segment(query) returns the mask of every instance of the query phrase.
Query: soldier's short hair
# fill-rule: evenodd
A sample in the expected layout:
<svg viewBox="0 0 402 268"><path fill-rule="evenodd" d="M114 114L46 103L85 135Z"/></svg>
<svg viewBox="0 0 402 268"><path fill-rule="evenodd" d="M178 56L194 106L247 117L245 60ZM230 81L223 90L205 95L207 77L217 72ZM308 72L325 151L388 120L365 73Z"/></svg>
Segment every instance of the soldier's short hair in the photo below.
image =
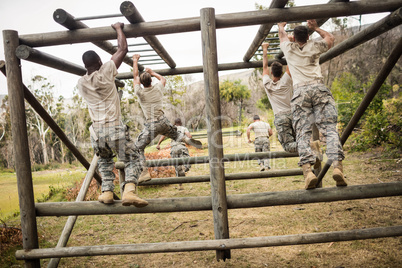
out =
<svg viewBox="0 0 402 268"><path fill-rule="evenodd" d="M253 120L260 120L260 117L258 115L254 115Z"/></svg>
<svg viewBox="0 0 402 268"><path fill-rule="evenodd" d="M140 75L140 79L141 85L142 83L144 87L150 87L152 83L152 77L148 72L144 72Z"/></svg>
<svg viewBox="0 0 402 268"><path fill-rule="evenodd" d="M182 123L182 122L180 118L176 118L175 121L175 125L180 125L181 127Z"/></svg>
<svg viewBox="0 0 402 268"><path fill-rule="evenodd" d="M274 61L271 65L271 71L273 76L276 77L281 77L283 68L282 69L283 65L280 62L276 61Z"/></svg>
<svg viewBox="0 0 402 268"><path fill-rule="evenodd" d="M93 66L99 63L101 60L99 56L96 52L92 50L89 50L85 52L82 57L83 62L86 68Z"/></svg>
<svg viewBox="0 0 402 268"><path fill-rule="evenodd" d="M308 39L308 28L305 26L304 26L301 25L294 28L294 35L295 41L303 43L306 43Z"/></svg>

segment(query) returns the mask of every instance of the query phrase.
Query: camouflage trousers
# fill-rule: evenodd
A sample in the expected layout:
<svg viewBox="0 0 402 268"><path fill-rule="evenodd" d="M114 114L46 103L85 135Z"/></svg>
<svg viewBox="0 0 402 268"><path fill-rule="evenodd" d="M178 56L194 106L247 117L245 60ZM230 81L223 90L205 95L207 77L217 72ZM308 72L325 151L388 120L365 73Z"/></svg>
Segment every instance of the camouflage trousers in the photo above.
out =
<svg viewBox="0 0 402 268"><path fill-rule="evenodd" d="M143 151L147 145L149 145L153 139L155 139L159 135L163 135L176 141L182 141L185 135L178 132L176 126L172 125L167 118L163 116L160 120L144 124L145 127L139 135L135 144L139 149Z"/></svg>
<svg viewBox="0 0 402 268"><path fill-rule="evenodd" d="M293 97L291 102L293 118L293 127L296 133L296 139L298 147L298 151L300 159L299 166L301 166L307 163L314 164L316 161L310 146L310 141L312 134L312 124L315 123L319 131L326 138L327 144L327 148L326 152L328 159L332 160L332 161L344 159L344 155L341 142L336 128L338 116L334 98L328 88L322 84L315 84L311 85L307 85L295 88Z"/></svg>
<svg viewBox="0 0 402 268"><path fill-rule="evenodd" d="M115 178L115 174L113 173L114 165L113 159L116 153L120 161L124 162L126 168L124 168L126 177L123 186L127 183L137 183L139 175L142 171L142 164L145 160L139 150L135 145L129 134L129 129L125 126L122 125L118 126L94 128L94 132L91 136L91 142L95 152L99 156L98 163L98 167L102 180L102 192L107 191L114 191L114 186L113 182Z"/></svg>
<svg viewBox="0 0 402 268"><path fill-rule="evenodd" d="M269 152L270 150L270 145L269 138L267 137L257 137L254 142L255 150L255 152ZM270 168L270 159L259 159L258 161L259 165L263 165L266 168Z"/></svg>
<svg viewBox="0 0 402 268"><path fill-rule="evenodd" d="M176 141L180 141L184 139L184 134L177 132L176 126L172 125L166 117L162 115L162 118L157 121L150 122L144 124L144 128L139 135L135 144L137 148L139 148L145 162L144 151L147 145L149 145L152 141L154 139L159 135L163 135ZM146 162L143 163L143 167Z"/></svg>
<svg viewBox="0 0 402 268"><path fill-rule="evenodd" d="M183 158L190 157L188 149L183 143L179 142L172 141L171 145L171 149L170 154L172 158ZM186 165L181 165L175 166L176 174L178 174L179 170L182 170L184 166L184 171L188 171L191 167L191 165L189 164L184 164Z"/></svg>
<svg viewBox="0 0 402 268"><path fill-rule="evenodd" d="M278 139L281 144L283 148L286 152L294 153L297 152L297 148L296 135L294 130L292 126L293 120L292 112L289 110L290 111L281 112L275 115L274 124L276 128L278 135Z"/></svg>

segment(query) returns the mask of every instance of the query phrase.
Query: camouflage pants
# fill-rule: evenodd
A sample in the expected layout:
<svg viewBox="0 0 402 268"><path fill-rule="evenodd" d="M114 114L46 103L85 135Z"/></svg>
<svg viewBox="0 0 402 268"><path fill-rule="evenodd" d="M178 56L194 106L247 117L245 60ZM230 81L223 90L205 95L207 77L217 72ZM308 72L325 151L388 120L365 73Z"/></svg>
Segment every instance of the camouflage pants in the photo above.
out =
<svg viewBox="0 0 402 268"><path fill-rule="evenodd" d="M129 183L133 183L137 184L138 177L142 170L142 166L141 164L144 160L142 155L130 137L128 129L126 126L120 125L122 126L117 126L101 128L94 128L95 136L91 134L91 142L95 152L99 157L98 164L98 168L102 178L102 192L107 191L114 191L114 186L113 182L115 178L113 171L114 167L114 163L113 159L116 153L120 161L124 162L125 166L125 172L126 176L124 184Z"/></svg>
<svg viewBox="0 0 402 268"><path fill-rule="evenodd" d="M255 150L255 152L269 152L270 150L270 145L269 138L267 137L257 137L254 142ZM270 159L259 159L258 161L259 165L263 165L266 168L270 168Z"/></svg>
<svg viewBox="0 0 402 268"><path fill-rule="evenodd" d="M293 120L292 112L290 111L286 111L288 112L282 112L275 115L274 124L278 133L278 139L281 144L283 148L286 152L294 153L297 152L297 147L296 136L295 131L294 131L292 126Z"/></svg>
<svg viewBox="0 0 402 268"><path fill-rule="evenodd" d="M162 117L160 120L144 124L145 127L139 135L135 144L139 149L143 151L147 145L149 145L153 139L155 139L159 135L163 135L176 141L180 141L184 139L184 134L180 134L177 130L176 126L172 125L166 117Z"/></svg>
<svg viewBox="0 0 402 268"><path fill-rule="evenodd" d="M171 144L171 149L170 154L172 158L181 158L190 157L188 149L183 143L181 143L173 141ZM183 166L187 172L191 167L191 165L189 164L185 164L184 166L182 165L175 166L176 174L178 174L178 170L182 170Z"/></svg>
<svg viewBox="0 0 402 268"><path fill-rule="evenodd" d="M152 141L154 139L159 135L163 135L176 141L180 141L184 139L184 134L177 132L176 126L172 125L167 118L163 116L160 120L144 124L145 127L139 135L135 144L137 148L139 148L141 153L144 160L143 167L145 164L145 160L144 151L147 145L149 145Z"/></svg>
<svg viewBox="0 0 402 268"><path fill-rule="evenodd" d="M327 144L327 148L326 153L329 160L344 160L344 155L341 142L336 128L337 124L337 111L335 105L335 101L329 89L324 84L316 84L314 85L309 85L296 88L291 102L293 117L293 127L296 132L296 139L298 146L298 152L300 157L299 166L307 163L314 164L316 161L310 146L310 141L312 134L312 124L315 122L319 131L326 138Z"/></svg>

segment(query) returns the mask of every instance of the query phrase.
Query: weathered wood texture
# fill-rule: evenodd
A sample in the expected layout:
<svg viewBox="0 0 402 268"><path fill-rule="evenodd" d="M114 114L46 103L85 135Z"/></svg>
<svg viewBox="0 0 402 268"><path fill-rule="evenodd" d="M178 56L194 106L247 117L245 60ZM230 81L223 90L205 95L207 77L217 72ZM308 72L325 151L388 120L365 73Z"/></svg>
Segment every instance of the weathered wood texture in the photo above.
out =
<svg viewBox="0 0 402 268"><path fill-rule="evenodd" d="M274 23L268 23L270 24L265 24L261 25L253 41L243 58L243 62L247 62L252 58L259 47L265 39L271 30L271 29L274 25ZM269 9L276 8L283 8L288 2L288 0L273 0L270 5Z"/></svg>
<svg viewBox="0 0 402 268"><path fill-rule="evenodd" d="M29 155L28 136L27 132L23 85L19 59L15 55L15 51L19 44L18 32L10 30L3 30L3 38L5 58L7 62L6 69L6 73L8 74L7 81L10 111L13 148L19 200L23 248L27 250L33 249L39 247L37 229L37 225L34 204L34 197L30 159ZM26 267L41 267L38 259L24 262Z"/></svg>
<svg viewBox="0 0 402 268"><path fill-rule="evenodd" d="M400 25L401 23L401 7L391 14L351 37L332 48L320 56L320 64L321 64L364 43ZM224 64L218 64L218 71L252 68L262 68L262 61L253 61L251 62L243 62ZM174 75L196 73L202 73L202 66L195 66L193 67L186 67L171 69L165 69L155 70L162 75ZM117 79L132 79L132 73L128 72L118 74ZM287 64L285 59L283 59L283 53L278 55L279 59L273 60L269 60L269 67L274 61L279 60L283 65Z"/></svg>
<svg viewBox="0 0 402 268"><path fill-rule="evenodd" d="M35 97L25 85L23 85L25 99L31 106L41 117L49 126L60 139L72 153L83 166L87 169L89 169L90 165L86 159L81 153L69 139L63 131L53 119L46 111L38 101ZM6 76L5 62L0 60L0 71ZM100 185L101 183L101 178L98 173L95 173L95 178ZM116 195L113 196L117 201L120 198Z"/></svg>
<svg viewBox="0 0 402 268"><path fill-rule="evenodd" d="M49 67L66 72L77 75L82 76L86 74L87 70L83 67L74 63L61 59L49 54L30 47L25 45L21 45L17 47L15 54L18 58L43 65ZM123 87L126 85L121 81L115 78L116 87Z"/></svg>
<svg viewBox="0 0 402 268"><path fill-rule="evenodd" d="M363 185L359 185L344 187L337 187L323 188L306 191L306 190L298 190L279 192L267 192L250 194L228 195L227 197L228 209L234 209L290 205L348 200L385 197L402 195L402 182L397 182L393 183L386 183ZM105 205L95 201L78 202L40 203L35 204L37 216L59 216L82 215L130 214L145 213L200 211L211 210L212 206L211 196L205 196L201 197L195 197L147 199L149 205L143 208L129 207L122 206L121 201L118 201L110 205Z"/></svg>
<svg viewBox="0 0 402 268"><path fill-rule="evenodd" d="M259 179L290 176L295 176L302 175L302 169L290 169L288 170L279 170L273 171L255 172L243 173L225 174L225 181L234 180ZM146 182L140 183L141 186L148 185L146 186L155 185L161 185L174 184L189 183L210 182L210 175L201 175L197 176L177 177L154 178L151 180Z"/></svg>
<svg viewBox="0 0 402 268"><path fill-rule="evenodd" d="M247 161L268 158L272 159L277 158L281 158L298 157L298 153L290 153L283 151L273 151L271 152L244 153L242 154L230 154L224 155L220 161L224 162L241 161ZM209 163L211 159L207 156L196 156L198 157L176 158L149 160L146 161L146 166L148 167L163 166L167 166L189 164L194 164Z"/></svg>
<svg viewBox="0 0 402 268"><path fill-rule="evenodd" d="M193 66L191 67L185 67L170 69L160 69L154 71L164 76L173 75L178 75L196 73L203 73L203 66ZM262 68L262 61L254 61L252 62L244 62L232 63L218 64L218 71L231 70L243 69L252 68ZM119 73L115 78L122 79L132 79L133 77L132 72L125 72L123 73ZM287 60L282 59L278 61L285 65ZM269 60L268 62L269 66L276 60Z"/></svg>
<svg viewBox="0 0 402 268"><path fill-rule="evenodd" d="M86 194L88 190L93 177L96 171L97 166L98 156L94 155L93 159L86 175L84 181L80 190L77 196L76 201L84 201ZM57 244L56 248L64 247L66 246L71 234L78 216L69 216L67 220L61 235ZM60 263L60 258L52 258L49 262L48 266L47 267L49 268L58 267L59 261Z"/></svg>
<svg viewBox="0 0 402 268"><path fill-rule="evenodd" d="M153 49L165 62L170 68L175 68L176 64L157 38L158 37L156 37L152 35L148 35L150 36L145 36L143 37L146 41ZM124 1L120 6L120 10L121 12L131 24L135 24L137 23L144 22L143 18L136 8L132 2L128 1Z"/></svg>
<svg viewBox="0 0 402 268"><path fill-rule="evenodd" d="M70 14L64 10L62 9L58 9L53 13L53 17L55 21L66 28L70 30L85 29L89 28L86 24L80 21L78 21ZM95 45L112 55L117 51L117 47L113 46L113 44L108 41L101 40L99 41L91 42ZM125 56L123 60L123 62L124 62L131 67L133 66L133 60L129 56ZM144 67L140 64L139 63L138 67L140 71L144 71Z"/></svg>
<svg viewBox="0 0 402 268"><path fill-rule="evenodd" d="M256 11L253 11L216 15L216 28L227 28L261 24L276 23L282 21L284 17L289 21L295 21L311 19L318 19L331 17L359 15L383 12L393 11L401 7L401 0L384 0L380 2L374 1L355 1L347 3L335 3L318 5ZM110 27L98 27L96 28L80 29L73 31L65 31L24 35L20 36L20 42L32 47L57 45L110 40L116 39L115 31ZM134 25L125 25L124 30L127 37L137 37L149 35L169 34L196 31L200 30L200 17L194 17L192 18L176 19L160 21L139 23Z"/></svg>
<svg viewBox="0 0 402 268"><path fill-rule="evenodd" d="M173 242L137 244L98 246L88 246L74 247L55 249L37 249L30 251L18 250L16 253L16 259L48 258L55 257L74 257L89 256L112 255L141 254L157 253L176 252L199 251L230 249L235 249L297 245L336 242L369 239L402 236L402 226L392 226L390 227L382 227L330 232L275 236L244 238L239 238L216 240L202 240Z"/></svg>
<svg viewBox="0 0 402 268"><path fill-rule="evenodd" d="M200 24L201 30L204 82L206 106L206 114L208 133L210 177L213 216L214 220L214 229L215 239L224 239L229 238L229 233L227 207L225 177L225 173L223 160L223 143L221 129L221 116L219 86L218 68L216 34L215 11L213 8L205 8L200 10ZM217 260L224 260L232 258L229 250L219 250L215 252Z"/></svg>

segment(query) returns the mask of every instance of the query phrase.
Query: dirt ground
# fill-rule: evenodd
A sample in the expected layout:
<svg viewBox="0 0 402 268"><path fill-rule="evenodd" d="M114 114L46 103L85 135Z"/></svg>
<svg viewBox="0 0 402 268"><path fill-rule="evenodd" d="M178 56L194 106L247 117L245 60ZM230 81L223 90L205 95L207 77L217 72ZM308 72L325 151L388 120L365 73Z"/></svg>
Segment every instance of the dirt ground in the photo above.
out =
<svg viewBox="0 0 402 268"><path fill-rule="evenodd" d="M304 245L231 250L231 259L217 262L215 251L146 254L68 258L62 259L59 267L235 267L402 267L402 237L387 238ZM239 238L325 232L402 225L402 206L401 197L381 198L274 207L228 210L230 238ZM79 217L67 246L152 243L180 241L190 241L214 239L213 215L211 211L197 212L118 215L84 216ZM344 166L349 185L369 184L401 181L402 159L380 159L381 151L362 154L348 154ZM226 185L228 194L280 191L304 189L302 176L292 177L227 181ZM139 196L146 198L163 198L193 196L210 196L210 183L194 183L192 184L140 187ZM55 247L67 217L38 218L38 225L41 242L41 247ZM228 173L258 171L258 166L251 162L239 168L239 164L233 163L224 164ZM288 159L281 163L272 163L274 167L295 168L296 159ZM203 174L209 168L205 165L195 165L188 175ZM330 172L324 178L324 187L335 187ZM47 266L48 260L42 260L42 267Z"/></svg>

